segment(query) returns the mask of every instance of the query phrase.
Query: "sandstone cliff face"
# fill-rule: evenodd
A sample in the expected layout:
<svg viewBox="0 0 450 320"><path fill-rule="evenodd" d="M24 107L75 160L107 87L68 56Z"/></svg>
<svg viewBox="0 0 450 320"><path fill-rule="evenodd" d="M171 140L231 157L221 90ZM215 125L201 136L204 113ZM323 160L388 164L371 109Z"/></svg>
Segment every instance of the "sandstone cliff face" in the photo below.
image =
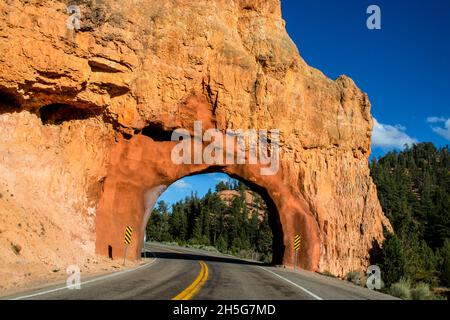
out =
<svg viewBox="0 0 450 320"><path fill-rule="evenodd" d="M156 136L179 127L190 128L195 119L220 129L281 129L281 171L273 180L291 196L277 199L277 190L269 188L272 183L236 168L222 170L239 176L265 188L288 225L291 214L283 201L300 203L304 233L312 232L309 255L317 256L305 267L343 275L350 270L364 268L368 263L368 252L374 241L382 241L382 225L390 226L381 210L368 168L372 123L369 100L348 77L343 76L334 81L306 64L286 32L278 0L155 1L151 0L84 0L69 2L79 5L82 14L81 29L77 31L66 29L68 1L33 0L29 1L8 0L0 2L0 202L0 263L19 264L20 256L12 256L10 240L20 227L6 217L18 208L23 211L22 226L29 221L55 227L52 235L43 236L50 242L40 250L54 252L53 264L63 264L76 259L70 252L80 251L85 255L94 255L98 233L109 226L96 227L97 212L109 177L117 173L119 162L128 159L139 161L143 155L130 154L128 145L153 147L153 158L170 150L166 142L158 143ZM154 176L142 180L143 187L161 191L175 179L202 169L175 169L177 174L159 171L163 164L154 168ZM283 240L288 250L295 227L284 226ZM39 238L16 239L24 249ZM59 246L57 234L62 234L70 246ZM30 255L25 260L40 263L39 256ZM159 186L149 183L151 179L162 182ZM285 262L290 265L293 261L285 254ZM147 130L150 137L141 135Z"/></svg>

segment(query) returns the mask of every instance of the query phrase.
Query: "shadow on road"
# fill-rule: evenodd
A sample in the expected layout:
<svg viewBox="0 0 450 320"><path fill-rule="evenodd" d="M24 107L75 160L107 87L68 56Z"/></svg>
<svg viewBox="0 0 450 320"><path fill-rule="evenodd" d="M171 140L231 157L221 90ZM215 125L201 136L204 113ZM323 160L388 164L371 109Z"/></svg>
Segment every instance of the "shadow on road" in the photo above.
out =
<svg viewBox="0 0 450 320"><path fill-rule="evenodd" d="M259 262L255 262L243 260L236 258L228 257L230 258L196 254L183 253L161 252L153 251L151 252L145 252L145 257L150 258L154 256L160 259L169 259L192 260L198 260L214 262L228 263L248 265L267 266L271 264Z"/></svg>

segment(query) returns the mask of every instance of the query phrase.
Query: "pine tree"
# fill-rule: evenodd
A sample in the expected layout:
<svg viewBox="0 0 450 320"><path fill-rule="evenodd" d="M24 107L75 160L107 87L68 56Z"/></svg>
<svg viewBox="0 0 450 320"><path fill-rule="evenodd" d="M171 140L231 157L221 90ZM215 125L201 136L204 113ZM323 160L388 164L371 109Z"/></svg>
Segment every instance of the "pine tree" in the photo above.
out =
<svg viewBox="0 0 450 320"><path fill-rule="evenodd" d="M184 199L172 205L171 213L164 202L159 202L153 211L147 227L147 233L152 241L170 241L174 240L181 244L188 242L193 244L212 245L222 252L233 252L234 254L259 252L261 259L266 262L270 261L272 254L272 233L267 221L268 211L261 213L264 208L262 197L254 196L252 205L247 206L246 193L249 189L244 183L236 181L222 182L216 186L216 190L234 190L239 191L239 195L232 200L228 205L223 202L217 192L208 191L201 199L194 193ZM258 220L260 213L264 217L263 221Z"/></svg>
<svg viewBox="0 0 450 320"><path fill-rule="evenodd" d="M153 209L152 212L146 228L147 236L148 239L154 241L161 241L159 232L160 228L161 214L157 209Z"/></svg>
<svg viewBox="0 0 450 320"><path fill-rule="evenodd" d="M230 190L229 187L229 186L226 182L222 181L221 181L216 185L215 189L217 193L218 192L226 190Z"/></svg>
<svg viewBox="0 0 450 320"><path fill-rule="evenodd" d="M386 236L381 253L379 264L382 274L382 278L385 284L389 286L394 283L399 281L401 278L405 276L407 268L407 263L406 258L403 247L401 242L396 235L390 233L386 235Z"/></svg>
<svg viewBox="0 0 450 320"><path fill-rule="evenodd" d="M448 238L444 243L443 247L439 250L440 264L440 275L441 285L448 287L450 287L450 241Z"/></svg>
<svg viewBox="0 0 450 320"><path fill-rule="evenodd" d="M438 149L432 143L421 143L408 148L401 152L391 152L380 158L371 160L371 174L377 187L379 197L383 210L390 221L399 240L405 256L409 263L403 276L415 282L424 281L434 285L438 282L436 276L440 275L442 283L444 275L444 264L440 263L445 241L450 238L450 163L448 146Z"/></svg>

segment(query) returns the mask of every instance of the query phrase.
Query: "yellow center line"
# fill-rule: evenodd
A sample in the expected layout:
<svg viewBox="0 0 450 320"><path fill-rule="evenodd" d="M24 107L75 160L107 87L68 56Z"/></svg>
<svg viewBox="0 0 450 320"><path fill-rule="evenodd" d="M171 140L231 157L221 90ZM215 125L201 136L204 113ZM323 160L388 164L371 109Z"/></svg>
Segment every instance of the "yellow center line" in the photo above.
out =
<svg viewBox="0 0 450 320"><path fill-rule="evenodd" d="M171 300L190 300L200 289L204 284L208 278L208 267L206 263L202 261L199 261L201 268L200 272L196 279L185 289L180 293Z"/></svg>

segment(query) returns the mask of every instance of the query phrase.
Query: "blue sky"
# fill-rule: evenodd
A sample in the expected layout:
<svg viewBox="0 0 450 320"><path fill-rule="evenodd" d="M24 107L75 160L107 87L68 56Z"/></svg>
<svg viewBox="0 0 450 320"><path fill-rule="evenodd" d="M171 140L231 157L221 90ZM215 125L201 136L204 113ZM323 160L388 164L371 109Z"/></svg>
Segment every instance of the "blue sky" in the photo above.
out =
<svg viewBox="0 0 450 320"><path fill-rule="evenodd" d="M446 120L450 118L450 1L444 0L401 0L375 1L354 0L338 1L334 0L306 1L282 0L283 14L288 32L298 47L301 55L309 65L319 69L330 78L334 79L343 74L350 76L363 91L368 93L372 106L372 113L377 121L374 137L373 153L377 156L406 142L423 141L431 141L438 145L446 145L450 140L449 128L445 131ZM367 7L373 3L381 8L381 30L370 30L366 27ZM434 123L427 122L428 117L438 117Z"/></svg>
<svg viewBox="0 0 450 320"><path fill-rule="evenodd" d="M189 176L181 179L172 184L160 197L158 201L164 201L170 205L178 201L183 199L188 196L195 191L200 197L206 194L210 188L213 192L216 184L222 181L234 181L227 174L221 173L211 173L209 174L202 174L193 176Z"/></svg>
<svg viewBox="0 0 450 320"><path fill-rule="evenodd" d="M341 74L349 75L361 89L368 94L372 104L372 113L376 121L373 137L372 155L379 156L392 149L397 149L407 143L431 141L440 147L450 143L450 1L446 0L347 0L343 1L333 0L282 0L282 8L287 30L306 62L334 80ZM208 188L214 189L216 182L227 177L223 174L213 174L188 177L173 184L160 198L167 202L172 203L196 190L200 196L207 192ZM368 5L378 5L381 10L381 30L369 30L366 26Z"/></svg>

